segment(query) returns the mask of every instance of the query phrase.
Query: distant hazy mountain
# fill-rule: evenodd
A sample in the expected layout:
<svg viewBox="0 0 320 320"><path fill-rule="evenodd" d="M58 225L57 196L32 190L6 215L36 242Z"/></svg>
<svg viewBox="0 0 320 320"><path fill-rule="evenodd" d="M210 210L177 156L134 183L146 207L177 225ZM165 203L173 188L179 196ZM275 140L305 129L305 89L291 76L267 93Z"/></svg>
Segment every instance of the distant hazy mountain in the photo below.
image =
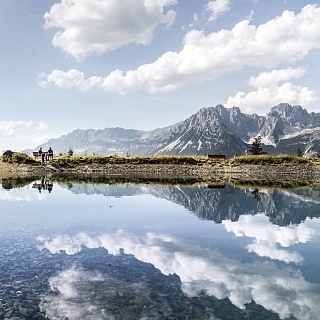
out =
<svg viewBox="0 0 320 320"><path fill-rule="evenodd" d="M306 155L314 155L320 148L320 113L308 112L300 106L292 106L284 103L274 107L264 117L256 114L243 114L238 107L226 108L221 105L201 109L195 114L185 120L171 126L150 131L146 131L118 128L107 128L100 130L89 129L85 130L78 129L57 139L51 139L40 146L45 150L51 146L56 154L62 152L67 152L70 148L74 150L76 154L101 154L108 155L112 154L127 155L156 155L165 154L190 155L225 154L230 157L236 154L242 154L251 147L252 139L260 135L264 144L264 151L277 154L283 153L296 155L299 147Z"/></svg>

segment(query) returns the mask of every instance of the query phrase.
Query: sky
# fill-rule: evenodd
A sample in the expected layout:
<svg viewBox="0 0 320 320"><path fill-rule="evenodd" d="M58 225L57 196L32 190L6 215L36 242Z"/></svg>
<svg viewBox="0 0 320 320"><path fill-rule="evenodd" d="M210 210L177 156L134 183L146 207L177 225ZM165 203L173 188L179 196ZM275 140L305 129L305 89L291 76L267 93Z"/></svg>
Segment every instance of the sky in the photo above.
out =
<svg viewBox="0 0 320 320"><path fill-rule="evenodd" d="M0 151L9 149L17 151L34 148L52 138L57 138L78 129L98 129L120 127L128 129L151 130L168 126L184 120L202 108L221 104L227 107L238 106L244 113L264 115L274 106L283 102L301 106L309 111L319 112L320 82L320 1L288 0L59 0L0 0Z"/></svg>

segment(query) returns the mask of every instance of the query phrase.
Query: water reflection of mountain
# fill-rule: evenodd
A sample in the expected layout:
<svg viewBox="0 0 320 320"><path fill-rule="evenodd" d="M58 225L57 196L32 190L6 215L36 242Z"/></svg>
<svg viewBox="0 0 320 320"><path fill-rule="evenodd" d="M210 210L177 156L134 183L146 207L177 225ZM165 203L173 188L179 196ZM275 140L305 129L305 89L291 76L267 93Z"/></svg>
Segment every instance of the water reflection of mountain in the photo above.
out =
<svg viewBox="0 0 320 320"><path fill-rule="evenodd" d="M59 185L64 188L67 188L75 194L79 194L94 195L94 194L101 195L107 197L117 197L132 196L139 195L145 192L139 187L135 185L127 184L117 184L113 185L99 184L69 184L67 185Z"/></svg>
<svg viewBox="0 0 320 320"><path fill-rule="evenodd" d="M144 185L115 185L73 184L69 189L76 194L99 194L105 196L113 196L117 197L126 196L132 196L145 193L173 202L184 207L195 214L201 219L212 220L219 224L224 220L237 221L241 215L253 215L263 213L269 217L271 222L280 226L292 224L299 224L308 217L320 217L319 205L320 203L320 190L316 189L304 188L292 190L264 189L264 190L240 188L236 188L230 185L222 189L213 189L209 188L205 185L191 186L166 186Z"/></svg>
<svg viewBox="0 0 320 320"><path fill-rule="evenodd" d="M166 188L156 188L150 187L150 193L162 198L172 201L183 206L194 213L201 219L213 220L218 223L225 220L237 221L241 215L249 214L254 215L259 213L263 213L270 217L271 222L280 226L292 224L299 224L308 217L320 217L319 205L320 203L320 191L313 189L300 189L288 191L284 191L273 189L259 191L259 190L240 189L228 186L224 189L210 189L204 186L192 187L177 187L174 186Z"/></svg>

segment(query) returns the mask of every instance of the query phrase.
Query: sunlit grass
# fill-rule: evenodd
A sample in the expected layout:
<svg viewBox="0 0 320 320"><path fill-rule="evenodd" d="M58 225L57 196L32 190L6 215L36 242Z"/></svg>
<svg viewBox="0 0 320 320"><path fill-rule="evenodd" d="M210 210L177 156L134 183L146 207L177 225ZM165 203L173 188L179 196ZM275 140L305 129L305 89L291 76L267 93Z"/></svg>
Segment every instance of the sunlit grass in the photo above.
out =
<svg viewBox="0 0 320 320"><path fill-rule="evenodd" d="M215 159L209 159L203 156L149 156L145 157L139 156L123 156L115 155L105 156L101 155L97 156L80 155L72 156L66 155L62 155L57 158L59 160L61 165L67 164L72 165L109 164L130 164L134 165L149 164L166 164L189 165L199 165L217 163L221 162L223 160Z"/></svg>
<svg viewBox="0 0 320 320"><path fill-rule="evenodd" d="M38 161L34 158L24 153L17 152L13 153L13 154L11 159L9 159L1 157L1 159L3 162L20 164L24 164L33 165L38 164Z"/></svg>
<svg viewBox="0 0 320 320"><path fill-rule="evenodd" d="M248 164L261 165L292 164L315 164L319 163L319 159L301 157L288 155L282 154L284 155L257 155L239 156L229 159L229 163L232 164Z"/></svg>
<svg viewBox="0 0 320 320"><path fill-rule="evenodd" d="M225 160L209 158L205 156L186 156L172 155L150 156L142 157L144 156L129 156L111 155L107 156L101 155L76 155L72 156L68 155L62 155L56 158L60 160L60 165L79 165L102 164L129 164L133 165L150 164L160 164L191 165L218 164L260 164L258 165L267 164L271 165L278 164L320 164L320 158L307 158L288 155L258 155L238 156Z"/></svg>

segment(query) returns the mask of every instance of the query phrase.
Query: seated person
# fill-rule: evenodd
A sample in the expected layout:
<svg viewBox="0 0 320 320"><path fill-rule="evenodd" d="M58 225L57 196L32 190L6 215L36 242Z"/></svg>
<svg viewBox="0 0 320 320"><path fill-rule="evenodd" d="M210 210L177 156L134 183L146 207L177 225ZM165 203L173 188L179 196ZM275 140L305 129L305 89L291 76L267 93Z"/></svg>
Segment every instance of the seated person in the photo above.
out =
<svg viewBox="0 0 320 320"><path fill-rule="evenodd" d="M53 159L53 151L51 147L50 147L48 151L48 159L51 159L49 158Z"/></svg>

